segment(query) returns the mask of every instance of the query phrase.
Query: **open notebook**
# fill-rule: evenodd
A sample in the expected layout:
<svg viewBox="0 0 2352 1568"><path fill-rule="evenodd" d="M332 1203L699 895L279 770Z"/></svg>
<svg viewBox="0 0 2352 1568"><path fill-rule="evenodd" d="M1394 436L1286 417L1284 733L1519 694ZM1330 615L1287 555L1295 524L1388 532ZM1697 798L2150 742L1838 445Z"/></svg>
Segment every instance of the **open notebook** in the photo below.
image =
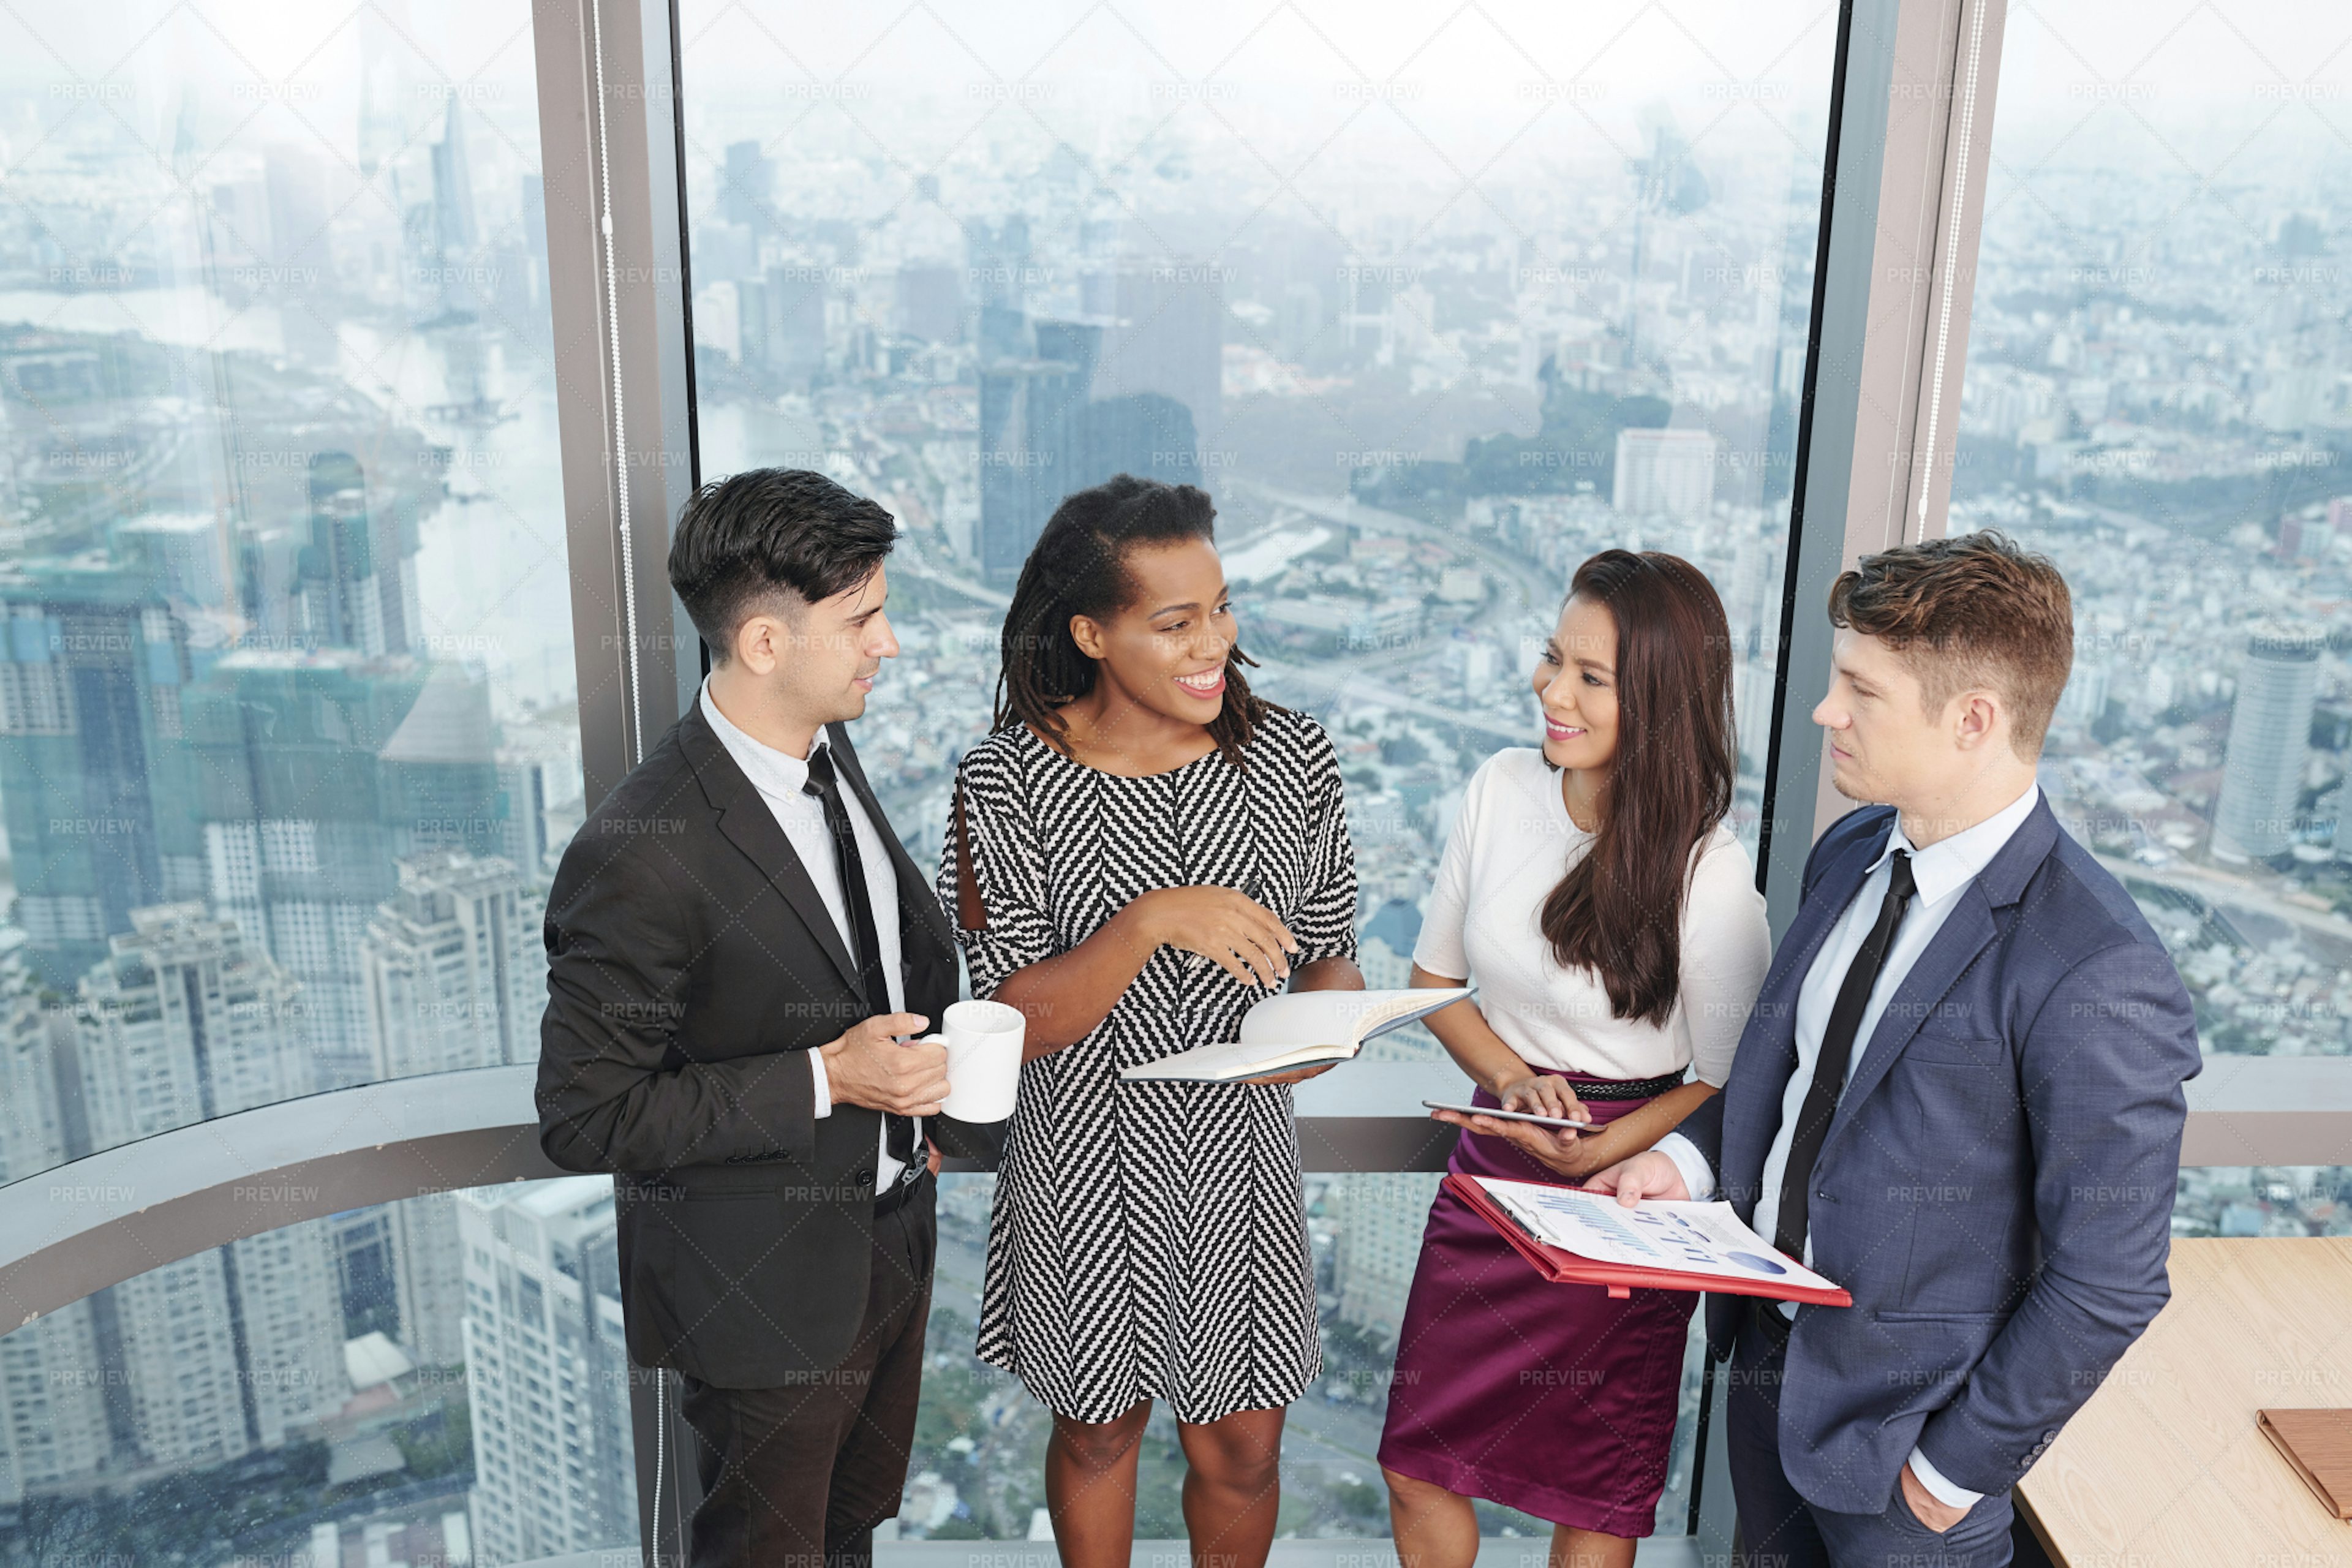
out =
<svg viewBox="0 0 2352 1568"><path fill-rule="evenodd" d="M1283 1072L1351 1058L1367 1041L1472 995L1475 987L1304 992L1280 994L1257 1002L1243 1017L1237 1040L1201 1047L1120 1071L1122 1079L1223 1082Z"/></svg>

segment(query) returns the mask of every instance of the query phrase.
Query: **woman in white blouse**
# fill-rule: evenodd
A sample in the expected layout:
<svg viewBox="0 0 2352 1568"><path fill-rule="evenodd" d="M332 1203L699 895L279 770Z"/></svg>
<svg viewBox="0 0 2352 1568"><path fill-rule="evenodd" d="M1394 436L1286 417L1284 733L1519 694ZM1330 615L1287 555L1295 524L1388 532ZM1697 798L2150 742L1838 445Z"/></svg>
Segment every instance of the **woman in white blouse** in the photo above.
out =
<svg viewBox="0 0 2352 1568"><path fill-rule="evenodd" d="M1461 1173L1569 1184L1654 1144L1723 1083L1769 959L1769 933L1749 858L1726 826L1736 765L1728 630L1718 597L1697 569L1673 555L1609 550L1582 563L1533 679L1546 721L1542 748L1502 751L1475 773L1448 841L1412 959L1415 986L1478 985L1479 995L1433 1016L1428 1026L1474 1082L1474 1103L1592 1121L1606 1130L1581 1135L1474 1114L1435 1113L1465 1128L1449 1166ZM1479 1544L1472 1498L1485 1498L1555 1522L1554 1568L1623 1568L1651 1529L1671 1449L1692 1293L1641 1289L1612 1302L1602 1287L1549 1284L1443 1188L1432 1208L1402 1328L1380 1458L1391 1492L1393 1537L1404 1568L1468 1568Z"/></svg>

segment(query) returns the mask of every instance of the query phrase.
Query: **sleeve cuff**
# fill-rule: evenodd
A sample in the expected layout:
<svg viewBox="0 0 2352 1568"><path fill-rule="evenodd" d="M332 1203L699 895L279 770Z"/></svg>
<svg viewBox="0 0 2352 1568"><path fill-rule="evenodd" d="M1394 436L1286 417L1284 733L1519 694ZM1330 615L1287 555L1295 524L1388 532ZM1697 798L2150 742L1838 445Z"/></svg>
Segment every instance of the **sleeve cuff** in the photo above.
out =
<svg viewBox="0 0 2352 1568"><path fill-rule="evenodd" d="M832 1109L828 1075L819 1048L812 1047L804 1052L810 1066L814 1093L814 1116L822 1119L829 1116Z"/></svg>
<svg viewBox="0 0 2352 1568"><path fill-rule="evenodd" d="M1714 1173L1706 1161L1695 1145L1677 1132L1669 1132L1654 1146L1655 1151L1667 1156L1677 1166L1690 1201L1711 1201L1717 1192Z"/></svg>
<svg viewBox="0 0 2352 1568"><path fill-rule="evenodd" d="M1984 1495L1956 1485L1942 1475L1919 1447L1915 1447L1907 1461L1910 1469L1925 1489L1940 1502L1948 1507L1966 1510L1972 1508Z"/></svg>

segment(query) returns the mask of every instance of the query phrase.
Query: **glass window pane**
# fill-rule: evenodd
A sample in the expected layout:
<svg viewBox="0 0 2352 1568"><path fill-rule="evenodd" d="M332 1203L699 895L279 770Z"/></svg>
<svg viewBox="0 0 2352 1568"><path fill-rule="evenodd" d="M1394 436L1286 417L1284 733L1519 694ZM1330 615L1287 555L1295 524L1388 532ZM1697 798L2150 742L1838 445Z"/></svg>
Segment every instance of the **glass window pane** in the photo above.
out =
<svg viewBox="0 0 2352 1568"><path fill-rule="evenodd" d="M2352 549L2352 481L2343 464L2352 414L2342 368L2347 285L2337 194L2352 165L2344 72L2352 19L2336 8L2260 4L2222 13L2089 1L2011 11L2003 49L1952 493L1951 531L1999 527L2056 562L2074 592L2077 651L2040 771L2055 809L2122 880L2164 939L2192 993L2208 1053L2345 1054L2352 992L2352 833L2339 833L2352 715L2342 603Z"/></svg>
<svg viewBox="0 0 2352 1568"><path fill-rule="evenodd" d="M499 1565L635 1542L635 1480L610 1177L583 1176L423 1196L301 1223L163 1266L0 1336L0 1552L29 1563L260 1563L322 1568L355 1562Z"/></svg>
<svg viewBox="0 0 2352 1568"><path fill-rule="evenodd" d="M206 1116L373 1079L532 1058L543 991L537 919L550 865L582 811L529 10L519 2L313 12L235 2L204 13L143 1L0 16L0 795L7 837L0 1181Z"/></svg>
<svg viewBox="0 0 2352 1568"><path fill-rule="evenodd" d="M902 523L891 605L904 651L878 685L856 741L892 819L919 860L937 856L955 761L990 729L1002 610L1028 547L1062 496L1123 470L1209 489L1256 688L1323 721L1339 748L1360 879L1363 966L1371 985L1402 985L1439 852L1470 773L1498 748L1542 742L1529 677L1576 564L1606 546L1670 550L1702 567L1723 599L1734 641L1740 769L1732 824L1753 853L1760 799L1835 31L1835 9L1790 5L1489 8L1449 16L1407 6L943 6L885 16L793 3L682 0L679 16L700 449L706 478L762 464L814 468L885 503ZM1374 1459L1387 1349L1373 1297L1409 1278L1429 1194L1400 1205L1383 1265L1348 1237L1375 1233L1342 1182L1311 1178L1332 1375L1294 1411L1282 1528L1300 1533L1385 1534L1385 1498ZM1043 1411L971 1356L981 1263L975 1230L945 1242L923 1434L902 1522L909 1534L1025 1535L1041 1498ZM952 1184L945 1235L984 1223L987 1183ZM1181 1533L1147 1466L1143 1535ZM1437 1053L1418 1028L1376 1042L1374 1055ZM1678 1532L1687 1493L1670 1489L1660 1517Z"/></svg>

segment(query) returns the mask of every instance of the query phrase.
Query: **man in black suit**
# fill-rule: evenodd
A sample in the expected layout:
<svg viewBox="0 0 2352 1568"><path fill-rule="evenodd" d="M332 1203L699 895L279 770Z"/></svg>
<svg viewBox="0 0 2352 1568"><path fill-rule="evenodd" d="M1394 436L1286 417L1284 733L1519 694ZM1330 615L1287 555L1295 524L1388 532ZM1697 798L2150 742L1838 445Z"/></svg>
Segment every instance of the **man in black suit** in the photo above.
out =
<svg viewBox="0 0 2352 1568"><path fill-rule="evenodd" d="M537 1092L543 1149L564 1169L614 1174L622 1295L632 1360L680 1373L685 1419L701 1437L690 1563L842 1568L871 1561L871 1528L898 1512L912 1437L936 1238L934 1175L941 1152L993 1163L1002 1131L943 1118L945 1048L912 1043L958 995L957 953L943 910L878 807L845 733L897 645L884 610L892 517L816 473L765 468L703 486L680 516L668 563L672 584L711 651L712 668L692 709L589 817L566 850L548 903L549 993Z"/></svg>

